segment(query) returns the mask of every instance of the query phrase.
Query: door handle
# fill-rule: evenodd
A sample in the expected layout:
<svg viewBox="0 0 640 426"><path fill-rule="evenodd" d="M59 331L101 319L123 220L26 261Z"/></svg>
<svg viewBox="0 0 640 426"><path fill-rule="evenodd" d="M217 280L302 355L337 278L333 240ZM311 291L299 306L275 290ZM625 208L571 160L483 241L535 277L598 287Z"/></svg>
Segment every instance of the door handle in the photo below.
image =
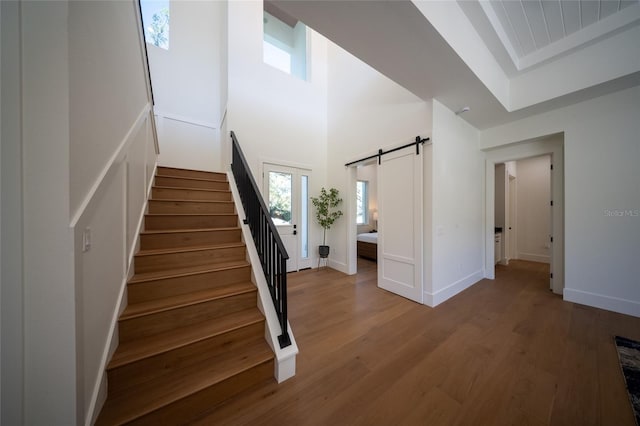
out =
<svg viewBox="0 0 640 426"><path fill-rule="evenodd" d="M293 229L297 229L297 225L295 223L293 226Z"/></svg>
<svg viewBox="0 0 640 426"><path fill-rule="evenodd" d="M294 228L293 235L297 235L297 232Z"/></svg>

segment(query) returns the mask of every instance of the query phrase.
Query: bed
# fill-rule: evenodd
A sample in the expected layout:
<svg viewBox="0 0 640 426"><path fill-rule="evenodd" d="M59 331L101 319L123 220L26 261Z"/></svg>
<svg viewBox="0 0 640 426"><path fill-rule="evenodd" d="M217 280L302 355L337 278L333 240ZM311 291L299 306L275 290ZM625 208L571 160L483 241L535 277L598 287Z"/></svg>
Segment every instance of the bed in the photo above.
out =
<svg viewBox="0 0 640 426"><path fill-rule="evenodd" d="M363 233L357 235L357 252L358 256L376 261L377 261L377 244L378 232L372 232L370 233Z"/></svg>

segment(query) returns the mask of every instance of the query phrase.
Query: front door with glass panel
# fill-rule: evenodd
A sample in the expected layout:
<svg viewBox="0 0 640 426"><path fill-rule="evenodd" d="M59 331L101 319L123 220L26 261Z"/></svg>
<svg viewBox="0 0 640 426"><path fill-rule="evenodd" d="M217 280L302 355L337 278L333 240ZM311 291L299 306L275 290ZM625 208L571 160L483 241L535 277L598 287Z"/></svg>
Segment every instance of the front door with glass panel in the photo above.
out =
<svg viewBox="0 0 640 426"><path fill-rule="evenodd" d="M308 224L309 220L308 213L308 192L310 171L301 169L265 163L263 167L264 196L272 219L286 248L289 258L287 265L287 271L289 272L311 267L312 261L309 255L308 244Z"/></svg>

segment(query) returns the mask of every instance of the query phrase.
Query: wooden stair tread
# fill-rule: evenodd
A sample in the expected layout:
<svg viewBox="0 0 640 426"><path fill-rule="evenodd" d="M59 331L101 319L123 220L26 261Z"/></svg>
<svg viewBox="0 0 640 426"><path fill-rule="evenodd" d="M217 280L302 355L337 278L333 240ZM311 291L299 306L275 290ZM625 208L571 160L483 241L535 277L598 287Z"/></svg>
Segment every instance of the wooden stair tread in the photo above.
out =
<svg viewBox="0 0 640 426"><path fill-rule="evenodd" d="M220 286L212 289L177 295L171 297L147 301L128 305L120 316L120 320L127 320L156 313L224 298L257 291L257 288L251 282L242 282Z"/></svg>
<svg viewBox="0 0 640 426"><path fill-rule="evenodd" d="M223 317L201 322L187 327L183 327L172 331L125 343L120 343L106 370L111 370L133 362L181 347L233 330L256 323L264 321L264 317L256 307L230 314Z"/></svg>
<svg viewBox="0 0 640 426"><path fill-rule="evenodd" d="M223 353L219 356L147 382L121 393L113 399L107 399L99 420L99 424L121 424L126 423L195 393L217 384L237 374L274 359L271 349L264 341L257 341L245 347L243 351Z"/></svg>
<svg viewBox="0 0 640 426"><path fill-rule="evenodd" d="M240 230L240 227L221 227L219 228L198 228L180 229L158 230L146 230L141 232L141 235L154 235L163 234L186 233L211 232L222 231L231 231Z"/></svg>
<svg viewBox="0 0 640 426"><path fill-rule="evenodd" d="M225 200L205 200L183 199L151 199L148 201L157 202L180 202L191 203L214 204L234 204L234 202L233 201Z"/></svg>
<svg viewBox="0 0 640 426"><path fill-rule="evenodd" d="M196 216L237 216L237 214L235 213L147 213L146 216L166 217L167 216L179 216L183 217Z"/></svg>
<svg viewBox="0 0 640 426"><path fill-rule="evenodd" d="M202 245L191 246L185 247L167 248L161 249L151 249L141 250L136 253L135 257L138 258L149 256L164 254L183 253L193 252L206 250L230 248L241 247L245 246L244 242L238 241L240 242L234 242L214 244Z"/></svg>
<svg viewBox="0 0 640 426"><path fill-rule="evenodd" d="M162 174L157 174L156 177L166 178L177 179L194 181L209 182L214 182L227 183L226 177L226 175L224 181L220 178L217 179L213 178L190 177L185 176L181 176Z"/></svg>
<svg viewBox="0 0 640 426"><path fill-rule="evenodd" d="M183 276L193 275L219 271L249 266L251 265L245 260L238 260L221 263L218 263L214 265L201 265L182 268L173 268L169 270L141 273L137 273L129 280L128 284L134 284L154 280L170 278L175 278Z"/></svg>
<svg viewBox="0 0 640 426"><path fill-rule="evenodd" d="M228 190L202 188L180 187L167 186L159 185L154 185L154 188L159 189L185 190L190 191L195 191L216 192L229 193L232 191Z"/></svg>
<svg viewBox="0 0 640 426"><path fill-rule="evenodd" d="M195 170L180 168L163 166L159 166L156 172L156 176L165 177L185 177L189 178L193 176L186 176L175 173L186 172L191 174L195 173L201 176L206 175L212 179L200 178L206 180L227 181L227 174L224 172L216 172L200 170Z"/></svg>

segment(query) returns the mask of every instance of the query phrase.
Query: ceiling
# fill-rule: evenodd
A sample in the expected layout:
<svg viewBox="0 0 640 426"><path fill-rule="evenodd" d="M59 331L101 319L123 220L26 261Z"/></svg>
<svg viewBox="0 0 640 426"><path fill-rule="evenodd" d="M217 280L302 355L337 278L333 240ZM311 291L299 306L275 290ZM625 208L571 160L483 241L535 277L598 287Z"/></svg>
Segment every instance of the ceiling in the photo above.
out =
<svg viewBox="0 0 640 426"><path fill-rule="evenodd" d="M539 63L618 29L629 23L628 7L637 5L640 0L479 0L479 4L517 69L521 70Z"/></svg>
<svg viewBox="0 0 640 426"><path fill-rule="evenodd" d="M264 0L264 10L271 15L277 18L292 28L296 26L298 19L284 11L271 1L269 0Z"/></svg>
<svg viewBox="0 0 640 426"><path fill-rule="evenodd" d="M296 18L419 97L426 100L436 99L455 112L467 105L472 110L460 116L478 129L484 129L640 84L640 18L628 12L640 13L640 4L637 0L604 18L601 5L601 22L620 15L631 15L631 22L606 36L600 36L523 70L519 70L483 8L495 6L475 0L444 1L368 0L272 0L274 4L284 12ZM562 38L537 49L555 49ZM526 55L523 49L519 60L540 53L535 51ZM512 0L521 7L531 7L517 0ZM522 22L530 37L529 24ZM575 34L597 25L592 23ZM603 9L609 11L608 1ZM583 17L583 25L590 19ZM565 39L575 36L569 33Z"/></svg>

